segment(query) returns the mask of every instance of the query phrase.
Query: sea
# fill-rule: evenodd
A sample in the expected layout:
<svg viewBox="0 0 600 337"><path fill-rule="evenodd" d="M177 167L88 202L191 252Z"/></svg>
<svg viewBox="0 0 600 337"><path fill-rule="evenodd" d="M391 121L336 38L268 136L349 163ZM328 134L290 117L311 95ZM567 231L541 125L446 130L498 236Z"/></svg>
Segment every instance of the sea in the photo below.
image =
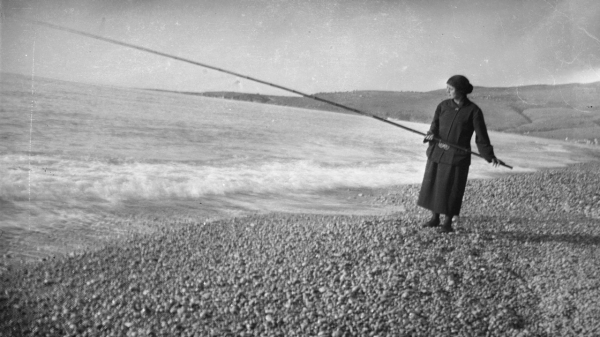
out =
<svg viewBox="0 0 600 337"><path fill-rule="evenodd" d="M301 195L304 208L311 208L311 198L335 189L375 188L421 183L426 159L422 137L365 116L304 109L140 89L94 85L0 72L0 254L10 255L12 251L27 257L42 255L31 252L32 247L39 251L63 251L44 237L50 237L71 249L85 246L89 236L111 236L110 231L121 231L126 221L115 221L115 214L150 213L158 207L187 204L187 210L209 204L216 215L220 206L253 209L253 195L263 211L283 200L291 200ZM490 132L498 156L515 169L495 168L474 157L470 178L486 178L597 159L598 154L584 147L553 140ZM69 241L60 239L66 232L96 230ZM425 133L427 124L396 121Z"/></svg>

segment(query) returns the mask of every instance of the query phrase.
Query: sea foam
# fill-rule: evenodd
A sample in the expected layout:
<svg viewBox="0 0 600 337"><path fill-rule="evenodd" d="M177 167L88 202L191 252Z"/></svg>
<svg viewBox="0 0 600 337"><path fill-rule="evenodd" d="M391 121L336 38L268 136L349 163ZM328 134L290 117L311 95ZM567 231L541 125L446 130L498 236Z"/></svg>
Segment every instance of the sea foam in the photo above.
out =
<svg viewBox="0 0 600 337"><path fill-rule="evenodd" d="M321 163L311 160L293 160L224 166L197 165L177 162L149 163L143 162L128 162L114 163L102 161L89 161L58 159L47 157L34 157L29 171L29 159L25 156L4 156L3 162L18 163L9 167L5 165L0 167L0 197L6 200L43 200L67 198L98 198L110 201L116 201L126 199L195 198L211 194L222 194L244 192L260 193L265 192L286 193L302 190L318 190L342 187L376 187L407 183L416 183L422 176L422 166L415 163L360 163L340 165Z"/></svg>

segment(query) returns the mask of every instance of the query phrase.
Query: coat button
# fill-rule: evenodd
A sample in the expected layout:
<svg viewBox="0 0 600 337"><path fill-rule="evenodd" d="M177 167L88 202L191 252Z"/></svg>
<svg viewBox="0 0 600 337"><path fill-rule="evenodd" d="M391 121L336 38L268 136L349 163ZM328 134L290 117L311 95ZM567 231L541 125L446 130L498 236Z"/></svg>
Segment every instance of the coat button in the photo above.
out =
<svg viewBox="0 0 600 337"><path fill-rule="evenodd" d="M458 109L460 108L455 108L456 111L460 110Z"/></svg>

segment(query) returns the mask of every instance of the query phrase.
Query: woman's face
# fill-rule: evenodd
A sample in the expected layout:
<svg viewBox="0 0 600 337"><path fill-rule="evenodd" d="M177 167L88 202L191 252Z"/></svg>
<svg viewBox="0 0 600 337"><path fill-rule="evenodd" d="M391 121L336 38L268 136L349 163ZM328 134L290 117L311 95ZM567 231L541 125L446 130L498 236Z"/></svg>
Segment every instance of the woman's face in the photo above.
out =
<svg viewBox="0 0 600 337"><path fill-rule="evenodd" d="M448 84L447 85L447 94L449 98L453 99L457 99L461 97L462 95L460 92L456 91L456 89L452 86Z"/></svg>

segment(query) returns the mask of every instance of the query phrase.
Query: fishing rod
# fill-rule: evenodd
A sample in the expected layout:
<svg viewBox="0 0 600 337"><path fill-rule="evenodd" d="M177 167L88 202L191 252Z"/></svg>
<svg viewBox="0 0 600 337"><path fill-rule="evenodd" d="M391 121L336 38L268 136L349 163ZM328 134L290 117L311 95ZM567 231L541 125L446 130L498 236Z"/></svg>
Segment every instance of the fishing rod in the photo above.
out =
<svg viewBox="0 0 600 337"><path fill-rule="evenodd" d="M235 76L266 85L289 92L318 101L350 111L356 113L373 118L377 120L423 136L427 136L427 134L364 111L343 105L335 102L279 85L241 74L228 70L220 68L203 63L188 59L168 54L147 48L107 38L97 35L53 24L35 20L23 19L22 20L38 25L43 26L62 31L64 31L98 40L142 51L206 68ZM450 143L444 141L440 138L434 136L432 140L438 141L451 147L477 156L484 159L484 157L478 153L469 149ZM506 164L498 159L499 165L512 169L514 168Z"/></svg>

